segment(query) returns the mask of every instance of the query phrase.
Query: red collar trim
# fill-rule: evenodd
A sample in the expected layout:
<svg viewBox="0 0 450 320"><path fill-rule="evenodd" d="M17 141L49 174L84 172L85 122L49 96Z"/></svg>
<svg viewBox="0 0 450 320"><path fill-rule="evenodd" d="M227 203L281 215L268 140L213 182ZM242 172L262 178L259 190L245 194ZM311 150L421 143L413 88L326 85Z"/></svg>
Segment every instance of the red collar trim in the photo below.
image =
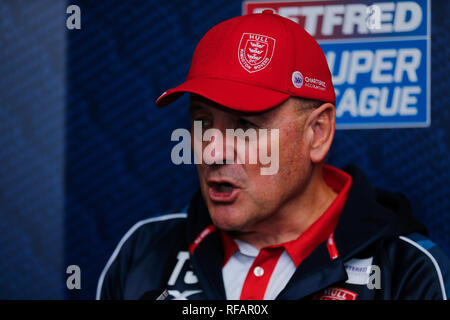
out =
<svg viewBox="0 0 450 320"><path fill-rule="evenodd" d="M217 228L215 225L211 224L201 231L200 233L194 241L190 244L188 249L190 254L192 255L197 247L203 240L203 239L211 233L215 231Z"/></svg>
<svg viewBox="0 0 450 320"><path fill-rule="evenodd" d="M234 253L238 250L238 246L234 240L224 231L220 230L220 234L224 250L224 255L223 266L225 266L228 261ZM197 247L203 240L206 237L217 229L216 225L211 224L204 229L200 233L196 238L189 246L188 251L192 255Z"/></svg>
<svg viewBox="0 0 450 320"><path fill-rule="evenodd" d="M224 254L223 265L221 266L225 266L233 254L238 250L238 246L236 242L227 233L222 230L220 230L221 237L223 245L224 250Z"/></svg>
<svg viewBox="0 0 450 320"><path fill-rule="evenodd" d="M328 239L328 242L334 242L332 235L337 224L342 210L345 204L352 182L351 176L339 169L328 165L324 165L323 170L324 179L328 186L338 193L337 197L322 215L304 232L296 239L284 243L266 247L264 248L269 248L284 247L296 266L297 268L303 260L321 243ZM223 265L224 267L231 257L238 249L236 242L226 233L221 230L221 236L224 249L224 256ZM333 243L328 246L331 260L335 258L339 255Z"/></svg>

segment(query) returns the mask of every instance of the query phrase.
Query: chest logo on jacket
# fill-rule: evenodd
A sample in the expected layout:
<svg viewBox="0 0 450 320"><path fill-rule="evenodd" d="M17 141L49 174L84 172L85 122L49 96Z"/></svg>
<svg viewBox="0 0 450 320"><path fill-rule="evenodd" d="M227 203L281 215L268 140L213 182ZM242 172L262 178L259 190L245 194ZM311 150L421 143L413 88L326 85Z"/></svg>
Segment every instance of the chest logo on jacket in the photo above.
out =
<svg viewBox="0 0 450 320"><path fill-rule="evenodd" d="M356 300L357 298L357 293L351 291L346 289L335 287L330 287L317 294L313 297L313 300Z"/></svg>
<svg viewBox="0 0 450 320"><path fill-rule="evenodd" d="M174 300L186 300L192 296L202 292L202 291L199 285L197 276L194 273L191 265L189 261L189 251L179 251L177 257L177 262L172 272L167 284L168 286L168 291L169 295L167 299Z"/></svg>

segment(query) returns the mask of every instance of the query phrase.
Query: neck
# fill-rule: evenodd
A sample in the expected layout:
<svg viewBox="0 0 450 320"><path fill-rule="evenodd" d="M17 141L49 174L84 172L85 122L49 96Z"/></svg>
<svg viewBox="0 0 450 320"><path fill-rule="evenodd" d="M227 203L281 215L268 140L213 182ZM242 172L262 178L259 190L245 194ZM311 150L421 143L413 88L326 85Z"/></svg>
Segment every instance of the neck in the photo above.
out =
<svg viewBox="0 0 450 320"><path fill-rule="evenodd" d="M258 249L268 246L282 243L296 239L314 223L325 211L335 199L337 195L326 183L323 177L322 165L315 167L307 184L300 195L293 197L285 202L280 210L266 219L253 226L251 231L237 234L233 234L234 237L250 244Z"/></svg>

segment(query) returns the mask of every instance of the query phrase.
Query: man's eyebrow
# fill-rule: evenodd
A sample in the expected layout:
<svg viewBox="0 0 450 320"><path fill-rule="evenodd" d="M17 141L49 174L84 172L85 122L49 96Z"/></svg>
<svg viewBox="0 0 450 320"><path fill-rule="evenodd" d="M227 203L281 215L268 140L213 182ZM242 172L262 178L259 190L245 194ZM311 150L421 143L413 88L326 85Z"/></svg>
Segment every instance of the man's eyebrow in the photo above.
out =
<svg viewBox="0 0 450 320"><path fill-rule="evenodd" d="M200 111L204 109L205 108L201 105L195 102L194 102L190 104L189 111L191 114L197 111Z"/></svg>
<svg viewBox="0 0 450 320"><path fill-rule="evenodd" d="M263 112L261 113L242 113L241 116L243 118L247 118L250 120L254 120L267 121L270 117L269 113L267 112Z"/></svg>
<svg viewBox="0 0 450 320"><path fill-rule="evenodd" d="M266 111L253 113L244 112L231 109L222 106L219 108L227 110L230 113L236 117L243 118L256 119L254 120L259 119L262 121L266 121L270 117L269 112ZM204 106L200 103L196 102L191 102L190 106L189 107L189 112L192 116L193 113L203 111L207 109L208 108Z"/></svg>

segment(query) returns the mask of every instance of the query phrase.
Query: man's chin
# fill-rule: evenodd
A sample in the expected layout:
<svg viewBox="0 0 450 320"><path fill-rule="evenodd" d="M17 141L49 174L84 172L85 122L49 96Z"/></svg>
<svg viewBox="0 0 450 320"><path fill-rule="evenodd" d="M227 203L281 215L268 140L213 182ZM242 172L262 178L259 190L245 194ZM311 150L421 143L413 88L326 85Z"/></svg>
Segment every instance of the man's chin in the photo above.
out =
<svg viewBox="0 0 450 320"><path fill-rule="evenodd" d="M244 229L247 223L246 218L239 215L246 211L239 210L239 209L232 205L225 206L223 205L212 205L209 210L211 218L214 224L220 229L226 231L240 231Z"/></svg>

